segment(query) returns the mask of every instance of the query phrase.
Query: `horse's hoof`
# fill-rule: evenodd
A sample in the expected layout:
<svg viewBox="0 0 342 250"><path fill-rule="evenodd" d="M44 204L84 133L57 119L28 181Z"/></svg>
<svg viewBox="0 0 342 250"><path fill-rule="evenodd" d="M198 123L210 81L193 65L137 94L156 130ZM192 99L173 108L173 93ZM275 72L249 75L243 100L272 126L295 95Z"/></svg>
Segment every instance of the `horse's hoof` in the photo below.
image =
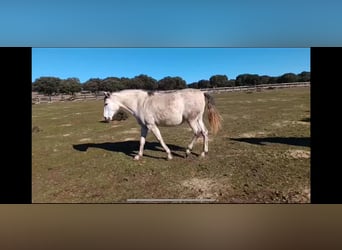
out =
<svg viewBox="0 0 342 250"><path fill-rule="evenodd" d="M133 159L136 161L140 159L140 156L138 155L136 155Z"/></svg>
<svg viewBox="0 0 342 250"><path fill-rule="evenodd" d="M172 160L174 158L170 155L168 155L167 158L167 160Z"/></svg>
<svg viewBox="0 0 342 250"><path fill-rule="evenodd" d="M190 155L191 153L192 152L188 149L186 149L186 157Z"/></svg>
<svg viewBox="0 0 342 250"><path fill-rule="evenodd" d="M205 158L206 153L204 152L203 151L200 155L200 158Z"/></svg>

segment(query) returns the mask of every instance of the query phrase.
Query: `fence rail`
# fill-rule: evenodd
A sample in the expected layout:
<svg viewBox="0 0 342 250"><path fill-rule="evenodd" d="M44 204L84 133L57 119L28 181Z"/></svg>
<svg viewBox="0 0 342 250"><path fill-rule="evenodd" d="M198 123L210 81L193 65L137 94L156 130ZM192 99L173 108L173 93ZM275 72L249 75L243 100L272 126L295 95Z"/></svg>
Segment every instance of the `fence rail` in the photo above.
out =
<svg viewBox="0 0 342 250"><path fill-rule="evenodd" d="M251 86L249 85L231 87L227 87L209 88L205 88L201 89L202 91L207 92L224 92L243 91L259 91L263 89L276 89L281 88L300 87L306 87L310 86L310 82L294 82L292 83L287 83L267 84L255 85Z"/></svg>
<svg viewBox="0 0 342 250"><path fill-rule="evenodd" d="M264 89L277 89L281 88L300 87L306 87L310 86L310 82L296 82L292 83L288 83L266 84L250 86L242 86L228 87L208 88L204 88L200 91L216 93L224 92L247 91L260 91ZM77 93L74 95L63 95L51 96L51 97L33 92L32 93L32 104L47 103L56 102L71 101L94 100L98 99L102 99L104 97L101 95L96 95L92 93Z"/></svg>
<svg viewBox="0 0 342 250"><path fill-rule="evenodd" d="M99 98L102 98L102 96L93 94L84 94L78 93L72 96L73 95L64 95L48 96L32 92L32 103L38 104L39 103L48 103L55 102L72 101L91 100L95 100Z"/></svg>

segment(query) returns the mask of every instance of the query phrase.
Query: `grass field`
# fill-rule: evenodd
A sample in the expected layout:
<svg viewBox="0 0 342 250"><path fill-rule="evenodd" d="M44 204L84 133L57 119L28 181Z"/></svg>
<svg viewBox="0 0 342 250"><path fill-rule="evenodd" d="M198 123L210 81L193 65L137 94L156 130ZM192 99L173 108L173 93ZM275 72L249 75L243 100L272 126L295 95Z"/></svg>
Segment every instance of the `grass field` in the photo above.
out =
<svg viewBox="0 0 342 250"><path fill-rule="evenodd" d="M133 156L138 152L140 128L135 119L131 116L126 121L103 123L103 100L38 104L32 106L32 202L37 203L103 203L124 202L128 199L148 198L159 199L163 198L168 199L175 198L194 199L209 198L221 203L305 203L310 202L310 87L296 87L295 88L267 90L252 93L240 92L215 94L216 105L223 118L223 129L215 136L209 135L209 155L204 160L196 156L201 152L201 140L196 144L191 157L185 158L185 147L193 136L187 124L176 127L160 128L163 138L173 152L174 160L166 161L166 154L153 135L149 133L145 146L144 157L139 161L133 161Z"/></svg>

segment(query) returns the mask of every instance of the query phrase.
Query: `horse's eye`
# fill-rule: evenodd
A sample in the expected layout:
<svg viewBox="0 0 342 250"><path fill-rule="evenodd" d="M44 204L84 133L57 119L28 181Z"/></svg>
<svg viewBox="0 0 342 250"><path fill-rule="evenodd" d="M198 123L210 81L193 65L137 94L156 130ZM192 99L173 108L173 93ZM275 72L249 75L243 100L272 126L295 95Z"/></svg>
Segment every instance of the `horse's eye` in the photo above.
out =
<svg viewBox="0 0 342 250"><path fill-rule="evenodd" d="M107 106L108 103L105 103L104 106Z"/></svg>

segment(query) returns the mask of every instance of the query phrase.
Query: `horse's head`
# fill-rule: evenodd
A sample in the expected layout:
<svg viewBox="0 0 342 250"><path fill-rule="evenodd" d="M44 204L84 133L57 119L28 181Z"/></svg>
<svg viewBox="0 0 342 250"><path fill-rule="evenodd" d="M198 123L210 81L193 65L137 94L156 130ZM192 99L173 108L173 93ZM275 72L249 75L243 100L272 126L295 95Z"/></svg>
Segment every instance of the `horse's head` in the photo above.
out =
<svg viewBox="0 0 342 250"><path fill-rule="evenodd" d="M104 114L104 119L108 122L112 120L113 116L116 114L119 109L119 106L117 102L115 101L115 97L111 96L111 93L109 92L104 92L105 97L104 98L104 111L103 116Z"/></svg>

